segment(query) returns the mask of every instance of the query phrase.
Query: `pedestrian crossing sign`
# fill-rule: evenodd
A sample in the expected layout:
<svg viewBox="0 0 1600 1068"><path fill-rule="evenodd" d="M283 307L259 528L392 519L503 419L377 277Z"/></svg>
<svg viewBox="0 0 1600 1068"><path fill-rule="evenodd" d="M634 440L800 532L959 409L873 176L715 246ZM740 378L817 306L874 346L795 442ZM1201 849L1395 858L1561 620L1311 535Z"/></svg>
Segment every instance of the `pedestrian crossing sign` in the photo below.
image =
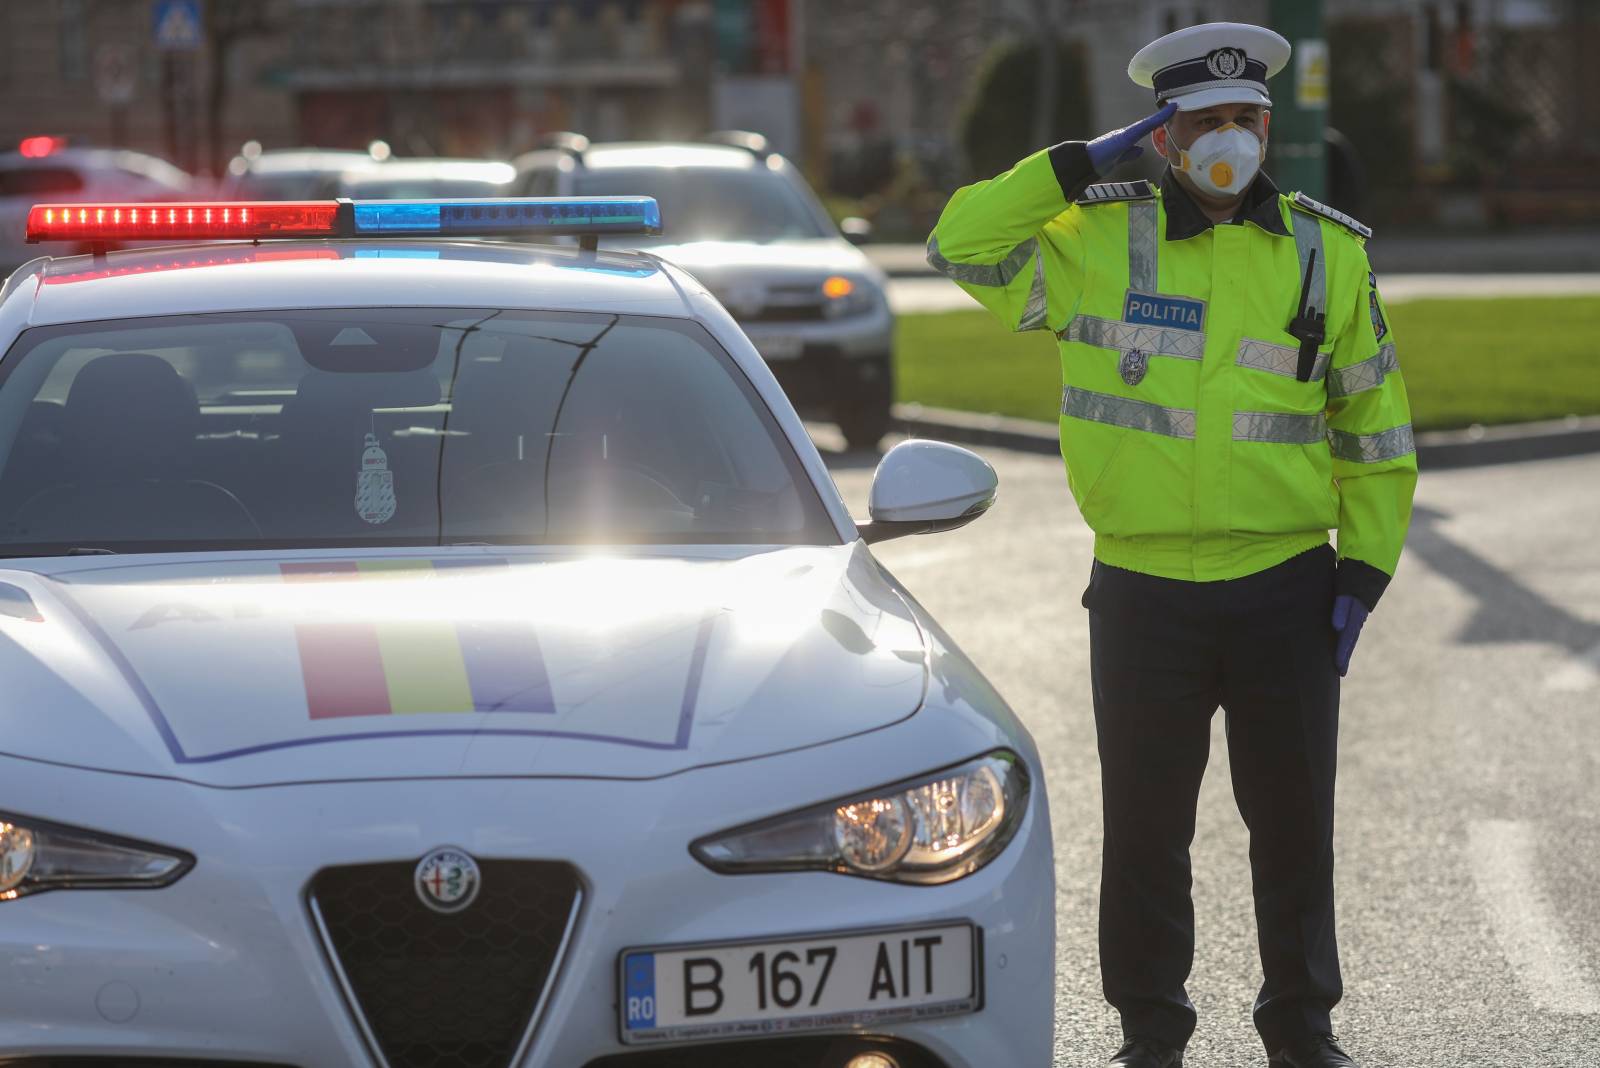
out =
<svg viewBox="0 0 1600 1068"><path fill-rule="evenodd" d="M154 44L158 49L168 51L190 51L199 49L203 43L201 13L198 0L161 0L154 6L153 29Z"/></svg>

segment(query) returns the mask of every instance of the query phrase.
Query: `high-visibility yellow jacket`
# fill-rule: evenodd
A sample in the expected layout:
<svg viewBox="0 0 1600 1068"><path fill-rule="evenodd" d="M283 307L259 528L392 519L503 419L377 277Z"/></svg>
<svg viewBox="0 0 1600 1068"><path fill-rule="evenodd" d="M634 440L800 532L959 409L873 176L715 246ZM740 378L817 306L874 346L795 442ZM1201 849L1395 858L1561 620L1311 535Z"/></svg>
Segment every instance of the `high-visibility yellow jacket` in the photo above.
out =
<svg viewBox="0 0 1600 1068"><path fill-rule="evenodd" d="M1032 155L1001 176L959 189L946 207L928 243L928 259L1015 330L1049 329L1057 335L1063 372L1060 438L1072 493L1096 536L1095 556L1107 564L1169 578L1207 582L1255 573L1328 541L1329 529L1338 530L1338 589L1374 606L1396 568L1409 520L1417 471L1408 404L1389 325L1365 252L1365 226L1301 195L1281 195L1265 175L1258 176L1234 222L1213 226L1168 172L1158 189L1145 182L1095 184L1082 144L1069 143ZM1301 314L1303 290L1308 314L1324 313L1324 342L1305 353L1289 327Z"/></svg>

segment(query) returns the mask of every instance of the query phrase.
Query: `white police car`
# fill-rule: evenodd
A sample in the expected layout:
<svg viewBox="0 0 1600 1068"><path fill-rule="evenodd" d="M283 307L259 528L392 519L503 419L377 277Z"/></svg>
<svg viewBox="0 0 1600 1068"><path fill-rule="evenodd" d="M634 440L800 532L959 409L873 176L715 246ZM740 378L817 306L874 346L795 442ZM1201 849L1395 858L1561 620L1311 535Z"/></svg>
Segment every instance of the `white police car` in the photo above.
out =
<svg viewBox="0 0 1600 1068"><path fill-rule="evenodd" d="M0 1047L8 1064L338 1065L628 1068L759 1064L859 1068L1043 1065L1051 1054L1054 952L1052 843L1038 755L1030 736L980 674L867 549L876 538L961 526L993 500L993 472L970 452L926 442L901 444L881 461L868 523L852 521L803 428L756 351L717 302L684 272L648 255L457 240L649 231L660 225L653 201L613 200L43 206L31 213L34 237L70 241L237 238L250 241L32 261L0 289Z"/></svg>

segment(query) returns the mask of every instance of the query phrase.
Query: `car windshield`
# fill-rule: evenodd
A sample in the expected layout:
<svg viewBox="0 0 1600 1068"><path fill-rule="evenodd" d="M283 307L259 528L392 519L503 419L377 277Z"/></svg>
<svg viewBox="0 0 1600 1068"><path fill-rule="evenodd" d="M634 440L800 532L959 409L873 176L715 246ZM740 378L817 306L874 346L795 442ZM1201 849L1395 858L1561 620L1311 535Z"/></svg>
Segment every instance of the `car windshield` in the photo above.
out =
<svg viewBox="0 0 1600 1068"><path fill-rule="evenodd" d="M187 316L39 327L26 331L0 365L0 555L391 545L598 543L818 544L838 541L817 491L751 383L704 329L691 321L627 315L451 309L358 309Z"/></svg>
<svg viewBox="0 0 1600 1068"><path fill-rule="evenodd" d="M703 167L607 167L574 174L574 194L582 196L652 196L660 203L664 230L659 242L716 241L746 241L765 242L828 236L800 193L787 179L768 170ZM639 239L629 238L628 245L640 244Z"/></svg>

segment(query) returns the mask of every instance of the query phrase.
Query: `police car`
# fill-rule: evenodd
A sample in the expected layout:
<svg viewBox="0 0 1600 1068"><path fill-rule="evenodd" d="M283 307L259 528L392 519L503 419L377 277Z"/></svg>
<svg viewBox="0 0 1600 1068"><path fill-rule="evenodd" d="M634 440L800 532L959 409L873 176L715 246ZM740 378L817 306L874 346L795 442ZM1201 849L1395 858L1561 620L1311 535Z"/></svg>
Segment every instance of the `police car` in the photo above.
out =
<svg viewBox="0 0 1600 1068"><path fill-rule="evenodd" d="M593 249L599 236L658 231L660 210L647 198L38 206L29 217L34 240L214 242L30 262L0 288L0 1032L3 1056L56 1066L140 1057L204 1065L651 1068L681 1064L904 1068L1046 1064L1051 1052L1054 946L1051 838L1039 757L1028 733L972 664L869 550L875 540L962 526L994 500L994 472L973 453L933 442L903 442L881 460L866 521L854 521L765 362L718 302L686 272L648 254ZM513 244L575 233L580 246Z"/></svg>

